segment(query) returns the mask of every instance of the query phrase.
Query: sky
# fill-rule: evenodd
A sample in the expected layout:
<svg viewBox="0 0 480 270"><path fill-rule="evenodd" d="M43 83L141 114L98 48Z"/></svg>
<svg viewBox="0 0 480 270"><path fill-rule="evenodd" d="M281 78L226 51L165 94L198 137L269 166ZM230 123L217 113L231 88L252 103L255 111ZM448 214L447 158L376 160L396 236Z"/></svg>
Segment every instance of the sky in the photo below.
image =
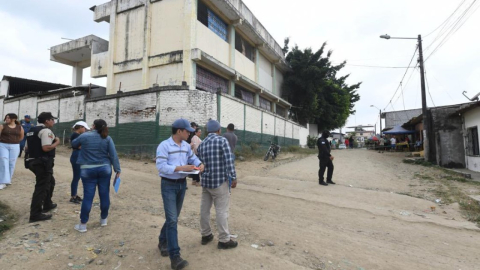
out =
<svg viewBox="0 0 480 270"><path fill-rule="evenodd" d="M355 105L356 114L349 117L346 126L377 124L378 130L379 110L388 111L421 108L420 75L418 69L410 68L399 87L407 68L373 68L364 66L407 67L413 56L412 66L417 62L418 53L413 57L417 44L416 40L391 39L387 40L378 38L384 33L394 37L416 37L422 34L427 86L427 107L439 106L469 102L461 93L467 91L466 95L471 97L480 92L480 37L479 33L480 23L480 0L408 0L396 1L374 0L365 1L351 0L326 1L322 0L243 0L248 7L281 46L285 37L290 37L290 46L297 45L302 49L309 48L316 50L326 41L328 49L333 51L332 60L335 65L347 60L347 66L342 70L340 75L350 74L348 84L362 83L359 93L361 98ZM61 38L75 39L92 34L108 40L109 23L97 23L93 21L93 12L88 9L92 6L103 4L107 0L51 0L47 1L26 0L22 1L4 1L0 7L0 16L2 20L0 50L0 74L71 85L71 67L49 60L49 48L68 41ZM83 82L105 85L107 80L90 78L90 69L84 69Z"/></svg>

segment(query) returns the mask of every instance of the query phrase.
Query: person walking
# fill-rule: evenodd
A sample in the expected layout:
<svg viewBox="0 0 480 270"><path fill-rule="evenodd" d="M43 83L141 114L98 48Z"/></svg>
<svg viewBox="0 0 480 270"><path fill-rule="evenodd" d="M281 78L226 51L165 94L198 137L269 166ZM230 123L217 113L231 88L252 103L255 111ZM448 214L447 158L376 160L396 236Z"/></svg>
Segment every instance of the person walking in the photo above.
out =
<svg viewBox="0 0 480 270"><path fill-rule="evenodd" d="M72 147L73 150L70 158L70 162L72 167L73 172L73 176L71 184L71 195L70 202L77 204L81 204L82 198L77 195L78 183L81 177L81 165L77 163L78 157L80 152L81 146L78 147ZM82 134L90 129L87 123L83 121L78 121L80 122L75 123L73 127L73 132L70 138L70 143L77 138Z"/></svg>
<svg viewBox="0 0 480 270"><path fill-rule="evenodd" d="M320 163L320 168L318 173L319 181L320 185L328 186L328 184L336 184L332 180L333 172L334 168L333 163L334 157L329 153L331 152L330 145L327 139L330 135L330 131L323 131L321 137L317 141L317 145L319 152L318 156ZM324 181L324 175L326 168L328 168L327 175L327 182Z"/></svg>
<svg viewBox="0 0 480 270"><path fill-rule="evenodd" d="M200 137L202 133L202 132L201 128L196 128L193 138L191 140L191 145L193 152L194 150L195 155L198 155L197 148L198 150L198 146L202 143L202 139L201 141ZM200 186L200 174L192 174L192 185L196 186Z"/></svg>
<svg viewBox="0 0 480 270"><path fill-rule="evenodd" d="M195 131L186 119L178 119L172 123L172 136L168 139L161 142L156 151L156 167L161 178L161 191L165 215L165 222L160 232L158 247L163 257L169 256L171 261L171 268L177 270L185 268L189 263L181 257L178 239L177 223L182 208L186 190L186 175L179 172L191 172L197 165L202 173L204 166L194 153L189 143L186 142L191 132Z"/></svg>
<svg viewBox="0 0 480 270"><path fill-rule="evenodd" d="M201 183L202 187L201 209L200 211L201 215L200 220L202 240L201 238L201 244L206 245L214 238L210 224L210 211L213 203L214 207L215 205L217 229L219 233L219 241L217 247L219 249L229 249L237 247L238 243L231 239L228 224L229 207L230 197L230 187L235 188L237 184L236 173L234 163L234 159L227 139L221 136L221 127L218 121L213 120L209 120L207 124L207 129L208 135L198 149L199 158L205 163L205 169L202 175L202 179ZM228 179L232 179L231 183Z"/></svg>
<svg viewBox="0 0 480 270"><path fill-rule="evenodd" d="M396 149L396 140L395 136L392 136L390 140L391 147L391 151L395 151Z"/></svg>
<svg viewBox="0 0 480 270"><path fill-rule="evenodd" d="M234 129L235 127L233 123L229 123L227 127L227 132L224 134L223 135L228 141L231 151L234 156L234 160L235 158L235 152L236 144L238 139L234 132Z"/></svg>
<svg viewBox="0 0 480 270"><path fill-rule="evenodd" d="M87 224L97 186L100 199L100 208L101 212L100 221L100 226L107 226L110 203L110 198L109 194L110 188L110 181L112 173L112 166L115 173L115 180L120 176L121 170L119 161L113 140L109 135L109 131L106 122L102 119L98 119L94 121L92 128L96 131L83 133L71 142L72 147L77 148L81 147L77 162L80 166L81 170L81 176L84 192L84 196L81 207L80 218L80 222L74 226L74 229L82 233L87 231Z"/></svg>
<svg viewBox="0 0 480 270"><path fill-rule="evenodd" d="M4 118L4 124L0 126L0 190L11 184L11 181L14 173L16 161L19 155L20 149L20 143L24 137L24 131L18 120L17 114L9 113Z"/></svg>
<svg viewBox="0 0 480 270"><path fill-rule="evenodd" d="M25 147L26 141L26 135L32 127L36 126L34 125L30 122L31 120L30 115L25 115L23 120L21 122L22 127L24 131L24 137L22 141L20 143L20 152L18 157L21 157L23 151Z"/></svg>
<svg viewBox="0 0 480 270"><path fill-rule="evenodd" d="M58 206L52 200L55 184L55 179L53 175L54 160L55 156L55 151L60 142L51 129L54 125L57 118L53 116L50 112L42 112L37 116L38 125L31 128L27 135L26 154L30 157L27 159L28 167L36 176L36 183L34 192L32 196L32 200L30 210L30 222L42 221L51 219L52 215L47 213Z"/></svg>
<svg viewBox="0 0 480 270"><path fill-rule="evenodd" d="M347 138L345 138L345 142L344 142L347 150L348 148L349 150L349 139Z"/></svg>

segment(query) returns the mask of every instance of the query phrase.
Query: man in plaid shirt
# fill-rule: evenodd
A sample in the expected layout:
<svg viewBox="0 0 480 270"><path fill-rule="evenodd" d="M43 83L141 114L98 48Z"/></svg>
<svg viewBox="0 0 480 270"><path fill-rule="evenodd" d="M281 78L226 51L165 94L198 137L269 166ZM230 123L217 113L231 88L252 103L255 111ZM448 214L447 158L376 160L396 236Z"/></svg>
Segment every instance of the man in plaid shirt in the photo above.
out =
<svg viewBox="0 0 480 270"><path fill-rule="evenodd" d="M219 236L218 249L228 249L237 247L238 243L230 238L230 233L228 227L228 216L230 196L230 187L235 188L237 184L233 154L231 150L227 139L221 136L221 127L218 121L210 120L207 124L207 129L208 135L200 145L197 150L199 159L203 162L205 168L201 176L202 193L201 204L201 216L200 220L202 239L201 244L205 245L214 239L210 225L210 211L213 202L216 210L216 219Z"/></svg>

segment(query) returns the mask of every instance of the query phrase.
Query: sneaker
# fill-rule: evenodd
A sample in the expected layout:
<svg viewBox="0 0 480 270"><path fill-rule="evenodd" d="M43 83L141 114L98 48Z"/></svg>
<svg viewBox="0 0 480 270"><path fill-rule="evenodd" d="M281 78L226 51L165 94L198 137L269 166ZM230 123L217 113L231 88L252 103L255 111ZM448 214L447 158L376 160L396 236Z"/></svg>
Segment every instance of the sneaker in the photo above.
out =
<svg viewBox="0 0 480 270"><path fill-rule="evenodd" d="M102 227L107 226L107 218L103 219L100 219L100 224Z"/></svg>
<svg viewBox="0 0 480 270"><path fill-rule="evenodd" d="M166 242L164 243L160 243L159 241L158 247L161 253L161 256L165 257L169 256L168 250L168 246Z"/></svg>
<svg viewBox="0 0 480 270"><path fill-rule="evenodd" d="M87 226L88 225L84 224L78 223L80 224L76 224L74 227L74 229L80 232L81 233L87 232Z"/></svg>
<svg viewBox="0 0 480 270"><path fill-rule="evenodd" d="M75 198L77 201L81 202L84 200L82 198L77 195Z"/></svg>
<svg viewBox="0 0 480 270"><path fill-rule="evenodd" d="M5 184L4 184L0 184L0 190L1 190L7 187L6 186Z"/></svg>
<svg viewBox="0 0 480 270"><path fill-rule="evenodd" d="M44 210L43 208L42 213L46 213L56 208L57 206L57 204L55 203L53 203L49 206L51 207L44 207Z"/></svg>
<svg viewBox="0 0 480 270"><path fill-rule="evenodd" d="M71 203L80 204L80 200L79 202L76 197L72 197L71 199L70 197L70 201Z"/></svg>
<svg viewBox="0 0 480 270"><path fill-rule="evenodd" d="M211 234L207 236L202 236L201 243L203 245L205 245L212 241L214 237L213 234Z"/></svg>
<svg viewBox="0 0 480 270"><path fill-rule="evenodd" d="M176 257L171 258L171 269L178 270L183 269L189 265L187 261L183 259L179 256L174 256Z"/></svg>
<svg viewBox="0 0 480 270"><path fill-rule="evenodd" d="M48 220L52 218L52 215L50 214L41 214L39 215L34 217L30 217L29 221L30 223L35 222Z"/></svg>
<svg viewBox="0 0 480 270"><path fill-rule="evenodd" d="M328 184L327 183L323 181L319 181L319 185L328 186Z"/></svg>
<svg viewBox="0 0 480 270"><path fill-rule="evenodd" d="M327 183L330 184L334 184L336 183L330 180L327 180Z"/></svg>
<svg viewBox="0 0 480 270"><path fill-rule="evenodd" d="M229 249L234 248L238 246L238 242L231 240L229 241L224 243L222 242L218 242L217 248L220 249Z"/></svg>

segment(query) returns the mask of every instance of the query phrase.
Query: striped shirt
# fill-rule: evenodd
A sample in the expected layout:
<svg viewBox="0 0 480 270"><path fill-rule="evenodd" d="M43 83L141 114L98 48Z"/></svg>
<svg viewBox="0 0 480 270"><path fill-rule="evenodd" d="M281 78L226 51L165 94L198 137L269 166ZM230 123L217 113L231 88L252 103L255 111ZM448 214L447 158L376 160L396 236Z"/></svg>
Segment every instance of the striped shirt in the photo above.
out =
<svg viewBox="0 0 480 270"><path fill-rule="evenodd" d="M198 166L202 163L195 155L192 150L190 145L186 142L182 141L180 147L170 136L170 138L160 143L161 144L157 147L156 156L156 167L159 173L159 176L171 179L179 179L184 178L187 176L174 171L177 166L192 165Z"/></svg>
<svg viewBox="0 0 480 270"><path fill-rule="evenodd" d="M204 164L205 165L205 169L201 176L201 185L206 188L213 189L217 188L222 185L226 181L228 181L230 176L234 180L236 180L236 174L233 155L230 148L229 143L227 139L214 133L210 133L200 145L197 150L198 155Z"/></svg>

